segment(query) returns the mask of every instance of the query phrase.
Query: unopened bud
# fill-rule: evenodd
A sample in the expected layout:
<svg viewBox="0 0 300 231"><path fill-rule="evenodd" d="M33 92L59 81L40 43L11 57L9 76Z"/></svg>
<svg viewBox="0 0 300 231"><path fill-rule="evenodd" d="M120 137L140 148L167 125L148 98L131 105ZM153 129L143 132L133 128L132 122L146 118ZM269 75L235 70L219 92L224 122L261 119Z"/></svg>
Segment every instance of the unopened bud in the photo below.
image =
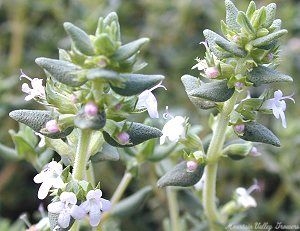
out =
<svg viewBox="0 0 300 231"><path fill-rule="evenodd" d="M232 159L235 160L240 160L244 158L248 155L249 155L253 147L254 146L250 143L252 142L248 142L244 143L232 144L226 147L223 152L223 155L227 156Z"/></svg>
<svg viewBox="0 0 300 231"><path fill-rule="evenodd" d="M197 169L198 165L198 163L194 161L190 160L192 161L187 161L186 164L187 168L187 172L193 172Z"/></svg>
<svg viewBox="0 0 300 231"><path fill-rule="evenodd" d="M245 127L245 125L243 124L236 124L238 125L234 125L234 131L239 135L243 135Z"/></svg>
<svg viewBox="0 0 300 231"><path fill-rule="evenodd" d="M119 143L123 145L128 144L129 142L130 137L128 133L126 132L122 132L118 134L117 137Z"/></svg>
<svg viewBox="0 0 300 231"><path fill-rule="evenodd" d="M48 132L53 133L59 132L59 127L56 120L52 120L48 121L45 125L45 129L46 128Z"/></svg>
<svg viewBox="0 0 300 231"><path fill-rule="evenodd" d="M260 156L261 154L256 147L252 147L252 148L249 154L250 155L254 157Z"/></svg>
<svg viewBox="0 0 300 231"><path fill-rule="evenodd" d="M93 102L88 102L84 107L84 111L86 115L91 116L96 116L98 112L98 106Z"/></svg>
<svg viewBox="0 0 300 231"><path fill-rule="evenodd" d="M216 68L218 67L207 67L209 68L205 69L205 74L208 78L213 79L217 77L218 77L219 73L218 69Z"/></svg>

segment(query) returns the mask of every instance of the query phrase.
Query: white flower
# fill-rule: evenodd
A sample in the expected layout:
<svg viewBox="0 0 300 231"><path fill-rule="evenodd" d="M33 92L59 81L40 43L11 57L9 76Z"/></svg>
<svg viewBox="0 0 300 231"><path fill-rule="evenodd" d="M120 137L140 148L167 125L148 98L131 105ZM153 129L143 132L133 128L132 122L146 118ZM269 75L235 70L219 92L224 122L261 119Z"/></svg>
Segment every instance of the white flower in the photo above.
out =
<svg viewBox="0 0 300 231"><path fill-rule="evenodd" d="M90 221L90 225L94 227L99 225L98 224L100 223L101 215L102 212L107 211L110 209L111 205L110 201L102 198L102 191L99 189L95 189L97 190L90 190L87 194L86 199L88 199L79 206L87 213L89 213Z"/></svg>
<svg viewBox="0 0 300 231"><path fill-rule="evenodd" d="M283 127L286 128L286 120L284 112L286 109L286 104L284 100L285 99L289 99L293 101L295 103L294 99L292 97L288 96L283 96L283 94L281 90L278 90L274 92L274 98L269 99L264 102L261 107L261 109L267 109L272 110L273 114L276 118L277 119L281 118Z"/></svg>
<svg viewBox="0 0 300 231"><path fill-rule="evenodd" d="M161 81L159 84L153 87L142 92L138 97L138 101L136 105L136 109L140 110L146 108L150 117L153 118L159 118L157 107L157 101L153 93L151 92L157 88L161 87L165 89L166 91L166 89L162 84L161 86Z"/></svg>
<svg viewBox="0 0 300 231"><path fill-rule="evenodd" d="M240 187L238 188L237 188L235 192L236 192L237 198L237 203L244 208L256 207L257 205L256 201L255 200L250 194L249 190L245 190L247 189Z"/></svg>
<svg viewBox="0 0 300 231"><path fill-rule="evenodd" d="M61 176L63 170L62 165L56 162L57 161L52 161L38 174L33 179L35 183L42 183L39 189L38 193L38 197L39 199L43 199L47 196L49 191L52 187L55 188L61 188L64 186L64 182L62 180L60 176Z"/></svg>
<svg viewBox="0 0 300 231"><path fill-rule="evenodd" d="M66 228L70 225L71 216L75 219L82 219L86 214L85 212L80 206L76 205L77 201L76 195L72 192L63 192L60 196L60 201L54 202L48 205L48 211L52 213L59 214L58 219L58 225L62 228Z"/></svg>
<svg viewBox="0 0 300 231"><path fill-rule="evenodd" d="M22 72L22 69L21 72L20 79L23 78L25 78L29 80L31 84L32 89L27 83L23 83L22 86L22 90L23 92L28 94L25 98L26 101L28 101L34 98L38 98L45 99L45 89L42 82L44 81L42 79L34 78L32 79Z"/></svg>
<svg viewBox="0 0 300 231"><path fill-rule="evenodd" d="M180 138L184 138L185 136L185 118L181 116L176 116L168 121L164 126L162 130L163 135L160 138L160 144L164 144L167 137L168 137L169 140L173 142L177 142Z"/></svg>

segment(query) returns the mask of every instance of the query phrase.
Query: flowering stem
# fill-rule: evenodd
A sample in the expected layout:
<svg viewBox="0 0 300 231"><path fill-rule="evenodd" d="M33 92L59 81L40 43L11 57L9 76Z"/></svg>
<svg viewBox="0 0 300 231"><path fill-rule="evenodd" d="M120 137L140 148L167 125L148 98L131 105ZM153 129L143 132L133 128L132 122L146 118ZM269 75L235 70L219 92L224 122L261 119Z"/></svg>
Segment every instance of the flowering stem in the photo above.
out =
<svg viewBox="0 0 300 231"><path fill-rule="evenodd" d="M229 100L225 102L219 114L217 123L215 128L213 131L213 135L207 153L207 164L205 168L205 176L203 192L203 204L204 210L210 226L212 230L219 230L218 226L224 222L216 206L215 199L216 201L216 180L217 176L218 162L225 139L226 130L229 122L229 116L233 109L237 98L237 92L236 91L232 97Z"/></svg>
<svg viewBox="0 0 300 231"><path fill-rule="evenodd" d="M175 190L170 187L167 187L166 190L168 200L170 216L171 224L171 230L174 231L179 231L180 229L179 225L178 224L179 219L178 214L179 209L178 208L177 198L177 194Z"/></svg>
<svg viewBox="0 0 300 231"><path fill-rule="evenodd" d="M90 139L91 131L87 129L82 129L84 130L79 130L79 138L76 153L74 164L73 171L72 175L74 179L78 180L82 180L84 178L86 170L87 160L89 154L88 152L88 148Z"/></svg>

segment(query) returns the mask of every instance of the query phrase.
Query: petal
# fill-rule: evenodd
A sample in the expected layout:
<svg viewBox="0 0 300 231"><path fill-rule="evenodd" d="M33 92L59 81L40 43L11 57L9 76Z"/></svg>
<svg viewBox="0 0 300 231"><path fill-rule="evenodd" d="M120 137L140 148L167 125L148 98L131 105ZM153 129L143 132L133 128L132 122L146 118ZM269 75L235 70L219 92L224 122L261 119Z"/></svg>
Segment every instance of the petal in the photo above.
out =
<svg viewBox="0 0 300 231"><path fill-rule="evenodd" d="M35 97L34 95L31 94L27 95L24 99L25 101L29 101Z"/></svg>
<svg viewBox="0 0 300 231"><path fill-rule="evenodd" d="M273 116L274 114L275 118L277 118L278 120L279 116L281 110L282 112L281 108L279 108L275 106L275 107L272 108Z"/></svg>
<svg viewBox="0 0 300 231"><path fill-rule="evenodd" d="M51 182L50 184L49 181L44 181L41 185L38 191L38 198L42 200L43 199L47 197L48 193L52 186Z"/></svg>
<svg viewBox="0 0 300 231"><path fill-rule="evenodd" d="M153 94L148 90L146 90L142 92L138 97L138 101L136 105L136 108L139 109L144 109L146 106L146 101L149 95L149 94Z"/></svg>
<svg viewBox="0 0 300 231"><path fill-rule="evenodd" d="M106 211L110 210L111 206L111 202L108 200L101 198L100 201L101 199L102 207L102 211Z"/></svg>
<svg viewBox="0 0 300 231"><path fill-rule="evenodd" d="M31 89L27 83L23 83L21 87L21 90L25 93L30 94L32 89Z"/></svg>
<svg viewBox="0 0 300 231"><path fill-rule="evenodd" d="M63 169L62 165L59 163L55 161L51 161L48 165L48 166L51 170L53 172L57 173L59 175L62 173Z"/></svg>
<svg viewBox="0 0 300 231"><path fill-rule="evenodd" d="M52 213L59 213L64 209L65 205L65 204L60 201L58 201L56 202L50 203L47 208L48 208L48 211Z"/></svg>
<svg viewBox="0 0 300 231"><path fill-rule="evenodd" d="M37 90L38 91L43 91L44 88L42 82L43 84L43 80L42 79L34 78L31 82L32 88Z"/></svg>
<svg viewBox="0 0 300 231"><path fill-rule="evenodd" d="M164 144L165 143L166 135L164 135L164 132L163 134L160 138L160 145Z"/></svg>
<svg viewBox="0 0 300 231"><path fill-rule="evenodd" d="M285 129L287 126L285 115L283 111L280 111L279 114L281 118L282 122L282 125Z"/></svg>
<svg viewBox="0 0 300 231"><path fill-rule="evenodd" d="M42 171L41 173L37 174L33 179L34 182L37 183L42 183L44 181L45 177L45 176Z"/></svg>
<svg viewBox="0 0 300 231"><path fill-rule="evenodd" d="M86 215L86 214L85 210L77 205L73 205L75 206L72 206L70 213L72 217L78 220L79 220L85 217Z"/></svg>
<svg viewBox="0 0 300 231"><path fill-rule="evenodd" d="M90 210L89 214L90 218L90 225L92 226L96 226L100 223L101 215L101 209L99 205L100 204L94 203L90 203Z"/></svg>
<svg viewBox="0 0 300 231"><path fill-rule="evenodd" d="M77 201L76 195L72 192L63 192L60 196L60 200L63 202L65 202L69 204L75 205Z"/></svg>
<svg viewBox="0 0 300 231"><path fill-rule="evenodd" d="M62 210L58 217L58 223L61 228L66 228L68 227L70 223L70 219L71 217L69 213L65 210Z"/></svg>
<svg viewBox="0 0 300 231"><path fill-rule="evenodd" d="M148 113L151 119L152 118L159 118L158 112L157 109L157 101L154 95L150 92L148 95L148 97L145 102L145 105L147 109Z"/></svg>
<svg viewBox="0 0 300 231"><path fill-rule="evenodd" d="M274 97L276 100L280 100L282 98L283 94L281 90L278 90L274 92Z"/></svg>
<svg viewBox="0 0 300 231"><path fill-rule="evenodd" d="M86 202L81 203L79 207L82 208L87 214L90 210L89 201L84 201Z"/></svg>

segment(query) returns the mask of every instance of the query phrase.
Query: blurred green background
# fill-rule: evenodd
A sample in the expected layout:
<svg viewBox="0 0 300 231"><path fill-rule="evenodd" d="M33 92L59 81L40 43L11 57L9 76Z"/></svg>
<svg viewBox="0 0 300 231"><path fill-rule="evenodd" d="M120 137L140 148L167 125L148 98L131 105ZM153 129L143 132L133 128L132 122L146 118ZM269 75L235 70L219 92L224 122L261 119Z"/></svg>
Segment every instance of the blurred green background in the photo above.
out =
<svg viewBox="0 0 300 231"><path fill-rule="evenodd" d="M168 91L157 91L160 110L164 110L166 104L178 114L189 116L192 124L201 123L204 127L203 135L208 132L207 123L208 112L197 110L188 100L180 80L183 74L199 75L196 70L191 70L197 56L203 57L204 48L198 44L204 39L201 31L207 28L220 32L219 21L225 18L224 2L219 0L113 0L107 1L90 0L0 0L0 142L13 148L8 129L17 129L17 124L8 117L9 111L20 108L38 108L37 103L24 101L19 80L20 68L31 77L42 77L43 73L34 62L35 58L40 57L58 58L58 48L68 48L69 42L63 29L62 22L69 21L90 33L95 30L98 18L114 11L118 12L123 42L125 43L140 37L149 37L151 40L147 47L143 48L141 54L148 65L143 72L150 74L162 74L166 76L164 83ZM275 148L265 145L257 146L262 153L260 157L247 159L243 161L222 161L218 179L218 195L221 204L226 202L235 188L240 186L249 187L255 177L263 190L252 195L258 200L258 208L250 210L243 223L264 222L275 225L279 220L286 224L300 224L300 126L299 119L300 111L298 94L300 86L298 79L300 68L300 1L284 0L270 1L255 1L259 7L274 1L277 5L277 17L282 19L283 25L290 32L282 40L280 70L294 77L294 85L287 85L284 89L285 95L293 94L297 104L288 102L287 116L288 128L283 130L280 121L275 120L272 116L260 118L281 138L282 148ZM36 173L33 167L24 160L16 160L2 150L0 154L0 227L12 227L11 223L17 220L21 213L28 212L32 222L36 222L33 214L41 202L36 197L38 186L33 183L33 177ZM144 209L134 216L124 219L121 223L121 230L163 230L163 219L168 216L166 196L161 190L157 191L154 197L150 199ZM113 193L124 171L122 162L103 164L97 174L101 180L101 186L107 198ZM156 183L151 176L152 167L147 165L127 191L128 195L143 185ZM249 1L241 0L235 2L239 9L245 10ZM180 214L184 214L183 208Z"/></svg>

